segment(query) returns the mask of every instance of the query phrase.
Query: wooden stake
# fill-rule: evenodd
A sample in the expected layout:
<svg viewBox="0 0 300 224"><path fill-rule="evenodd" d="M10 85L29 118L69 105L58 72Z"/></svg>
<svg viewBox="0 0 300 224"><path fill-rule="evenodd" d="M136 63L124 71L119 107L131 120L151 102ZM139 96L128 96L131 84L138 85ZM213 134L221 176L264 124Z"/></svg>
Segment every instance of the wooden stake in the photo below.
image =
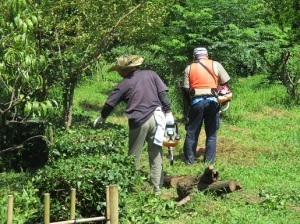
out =
<svg viewBox="0 0 300 224"><path fill-rule="evenodd" d="M105 223L109 224L111 223L110 220L110 206L109 191L109 186L106 186L106 218L107 222Z"/></svg>
<svg viewBox="0 0 300 224"><path fill-rule="evenodd" d="M70 218L71 220L75 219L75 210L76 194L76 190L75 188L71 188L71 207Z"/></svg>
<svg viewBox="0 0 300 224"><path fill-rule="evenodd" d="M8 203L7 218L8 216L7 220L7 224L13 224L13 195L8 195Z"/></svg>
<svg viewBox="0 0 300 224"><path fill-rule="evenodd" d="M119 223L118 218L119 214L118 216L118 185L110 185L109 188L109 194L110 206L111 218L110 220L111 224L117 224Z"/></svg>
<svg viewBox="0 0 300 224"><path fill-rule="evenodd" d="M44 196L44 224L50 224L50 195L49 193L45 193Z"/></svg>

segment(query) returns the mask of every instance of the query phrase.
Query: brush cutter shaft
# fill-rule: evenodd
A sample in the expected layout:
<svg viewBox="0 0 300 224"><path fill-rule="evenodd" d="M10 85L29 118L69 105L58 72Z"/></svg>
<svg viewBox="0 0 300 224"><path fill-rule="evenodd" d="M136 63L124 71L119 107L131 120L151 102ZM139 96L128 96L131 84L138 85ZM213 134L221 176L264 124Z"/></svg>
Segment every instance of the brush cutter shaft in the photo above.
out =
<svg viewBox="0 0 300 224"><path fill-rule="evenodd" d="M220 114L224 112L228 109L229 109L230 103L230 101L228 101L228 103L227 101L225 105L224 103L224 108L222 109L220 109L219 114Z"/></svg>
<svg viewBox="0 0 300 224"><path fill-rule="evenodd" d="M174 160L173 147L168 147L169 156L170 164L173 165Z"/></svg>

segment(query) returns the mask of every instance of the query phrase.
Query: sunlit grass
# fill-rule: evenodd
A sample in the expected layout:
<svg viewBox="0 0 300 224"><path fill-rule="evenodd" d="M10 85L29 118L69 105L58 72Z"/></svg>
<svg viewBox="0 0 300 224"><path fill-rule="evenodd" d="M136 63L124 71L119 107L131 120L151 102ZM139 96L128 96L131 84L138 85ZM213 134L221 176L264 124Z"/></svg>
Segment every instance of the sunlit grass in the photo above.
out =
<svg viewBox="0 0 300 224"><path fill-rule="evenodd" d="M213 202L215 208L211 210L211 205L205 205L207 197L203 196L195 199L191 206L195 206L196 218L191 215L186 219L178 219L177 223L202 223L298 223L294 217L300 217L299 208L285 205L278 210L274 204L286 203L277 198L283 197L292 198L295 193L300 194L298 189L300 178L296 171L300 169L299 159L300 153L300 127L299 123L300 119L299 106L285 103L290 101L285 89L282 85L269 85L261 74L253 77L240 79L233 87L234 96L229 109L222 117L221 125L218 135L218 141L217 154L215 166L220 171L222 180L235 179L242 183L243 189L228 195L224 199ZM168 165L167 157L165 161L165 169L168 173L180 175L185 174L199 174L205 168L201 162L202 158L198 159L196 165L186 167L182 161L182 150L184 138L184 133L183 138L175 150L178 155L173 167ZM261 190L271 192L272 199L263 205L259 204L267 199L258 195ZM205 137L202 132L198 143L203 146ZM180 123L180 129L184 131L184 126ZM211 201L216 199L207 198ZM169 221L164 223L173 223ZM285 214L283 218L281 214Z"/></svg>
<svg viewBox="0 0 300 224"><path fill-rule="evenodd" d="M201 223L218 223L222 224L243 223L283 223L299 223L300 217L300 192L299 188L300 178L298 174L300 167L299 159L300 155L300 110L299 105L293 105L283 85L277 84L269 84L262 74L250 77L237 79L232 85L233 97L229 109L223 114L217 140L217 153L215 167L219 170L221 180L233 179L241 182L243 189L219 198L199 192L184 206L172 207L169 202L176 202L177 194L176 189L164 189L161 198L154 197L148 188L138 186L140 191L128 195L127 201L128 211L132 211L129 215L138 217L156 214L159 223L173 224L178 223L196 224ZM108 95L122 78L115 73L111 73L104 76L94 76L80 85L75 91L74 112L95 118L99 115ZM186 166L183 161L183 146L185 135L184 124L181 120L182 114L180 95L176 95L176 88L172 86L169 93L173 104L173 112L178 122L181 136L181 140L174 150L175 158L174 165L170 165L167 148L164 147L164 168L166 175L184 175L188 174L197 175L202 173L206 166L202 163L203 157L198 157L194 165ZM125 104L121 104L116 107L112 114L108 117L107 122L119 124L127 128L127 119L124 113ZM4 199L5 193L18 189L8 185L16 175L11 173L11 178L1 182L1 194ZM144 148L141 160L141 170L148 172L149 168L147 150ZM203 130L199 138L199 145L204 146L205 136ZM169 208L169 217L164 210ZM138 214L136 210L143 212Z"/></svg>

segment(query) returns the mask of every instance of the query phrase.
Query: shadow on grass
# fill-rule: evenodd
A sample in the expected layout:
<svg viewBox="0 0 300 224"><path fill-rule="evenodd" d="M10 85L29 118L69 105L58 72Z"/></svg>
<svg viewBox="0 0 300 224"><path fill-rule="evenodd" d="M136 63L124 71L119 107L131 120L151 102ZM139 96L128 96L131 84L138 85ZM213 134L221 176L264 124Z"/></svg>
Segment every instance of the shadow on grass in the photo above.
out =
<svg viewBox="0 0 300 224"><path fill-rule="evenodd" d="M94 129L110 130L115 129L115 130L119 130L124 129L124 126L123 125L114 123L106 122L102 124L97 124L96 127L94 127L92 122L88 124L90 125L89 126Z"/></svg>
<svg viewBox="0 0 300 224"><path fill-rule="evenodd" d="M104 105L104 103L91 103L91 102L87 100L84 100L80 102L79 105L84 111L95 111L100 112ZM125 112L125 103L120 103L119 105L115 107L112 113L115 115L113 116L123 116Z"/></svg>

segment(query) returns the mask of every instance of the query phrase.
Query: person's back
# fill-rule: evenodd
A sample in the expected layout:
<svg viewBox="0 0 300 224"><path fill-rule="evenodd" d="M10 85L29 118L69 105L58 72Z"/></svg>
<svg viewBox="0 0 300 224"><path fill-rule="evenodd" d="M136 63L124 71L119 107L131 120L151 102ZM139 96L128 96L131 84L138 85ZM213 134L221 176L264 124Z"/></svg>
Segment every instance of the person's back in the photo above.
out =
<svg viewBox="0 0 300 224"><path fill-rule="evenodd" d="M184 146L184 159L186 164L193 164L195 159L196 149L198 141L203 122L206 135L206 141L205 143L206 147L204 161L206 162L213 163L215 158L216 150L216 143L217 131L219 127L219 119L218 112L220 107L216 95L217 86L226 84L230 79L227 73L221 64L212 60L208 59L208 51L204 48L196 48L194 51L194 62L185 69L184 77L183 90L184 95L187 100L189 105L188 114L188 121L186 125L186 136Z"/></svg>
<svg viewBox="0 0 300 224"><path fill-rule="evenodd" d="M144 123L153 113L157 107L163 107L157 94L167 90L166 86L163 83L159 77L154 71L150 70L134 70L125 78L120 82L116 88L111 94L106 103L111 104L109 105L113 106L119 103L114 101L115 97L115 94L122 94L118 99L119 101L123 101L127 104L125 112L129 120L130 127L136 127Z"/></svg>
<svg viewBox="0 0 300 224"><path fill-rule="evenodd" d="M150 181L153 186L156 193L159 193L162 186L164 177L162 153L163 131L166 125L167 124L174 125L174 118L171 111L171 104L167 95L168 88L154 71L148 70L138 70L137 67L143 63L144 59L138 55L124 55L117 58L115 65L111 67L108 71L116 71L124 78L110 94L105 103L101 111L101 115L94 120L94 127L99 123L103 123L116 106L121 102L124 101L127 105L125 112L129 121L129 145L128 155L136 157L136 168L139 168L140 164L140 158L144 143L147 142L148 146L148 156L150 167Z"/></svg>

